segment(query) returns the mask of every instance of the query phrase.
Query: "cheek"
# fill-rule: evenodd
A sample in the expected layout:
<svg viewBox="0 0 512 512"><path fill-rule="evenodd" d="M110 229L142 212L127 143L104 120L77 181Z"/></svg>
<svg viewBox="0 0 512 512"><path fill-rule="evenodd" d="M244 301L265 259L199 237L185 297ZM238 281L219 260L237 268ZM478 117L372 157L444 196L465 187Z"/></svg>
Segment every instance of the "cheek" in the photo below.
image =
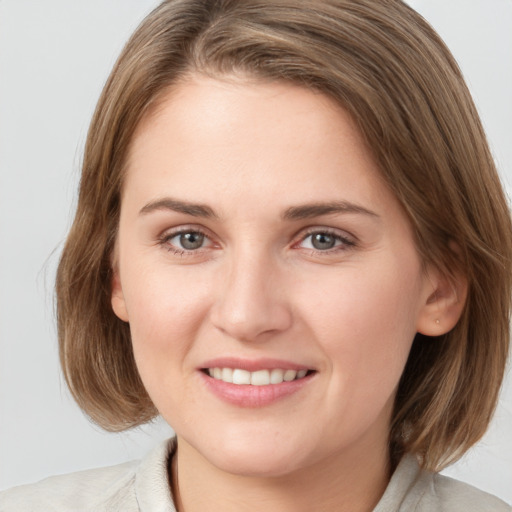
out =
<svg viewBox="0 0 512 512"><path fill-rule="evenodd" d="M186 416L190 408L190 397L194 395L189 388L191 380L184 378L192 371L189 357L208 308L206 301L208 297L207 288L191 286L190 281L182 280L177 276L145 273L138 275L137 282L133 282L127 293L132 343L136 365L145 388L156 407L169 424L173 425L177 424L176 414Z"/></svg>
<svg viewBox="0 0 512 512"><path fill-rule="evenodd" d="M338 275L325 280L324 285L317 288L316 292L302 293L308 304L303 306L306 321L331 361L333 373L345 381L357 382L358 389L363 390L367 384L367 391L369 396L375 393L375 386L385 385L386 389L393 389L400 377L416 332L416 325L419 305L421 301L421 285L419 265L399 265L400 261L384 262L378 265L365 267L364 272L341 270Z"/></svg>
<svg viewBox="0 0 512 512"><path fill-rule="evenodd" d="M168 378L166 367L181 367L206 316L209 306L208 302L211 295L207 283L203 280L201 286L197 286L192 272L173 272L171 267L161 271L132 272L134 277L124 289L129 318L132 341L136 362L144 382L148 379Z"/></svg>

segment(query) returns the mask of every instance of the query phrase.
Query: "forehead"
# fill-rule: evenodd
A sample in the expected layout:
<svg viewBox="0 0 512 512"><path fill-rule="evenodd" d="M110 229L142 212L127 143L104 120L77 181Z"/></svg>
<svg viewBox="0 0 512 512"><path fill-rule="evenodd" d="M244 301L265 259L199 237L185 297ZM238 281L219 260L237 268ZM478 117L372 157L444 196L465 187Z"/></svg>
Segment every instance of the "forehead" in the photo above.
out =
<svg viewBox="0 0 512 512"><path fill-rule="evenodd" d="M165 130L177 139L192 134L203 142L208 139L212 144L232 145L241 140L239 129L247 136L258 135L253 141L253 146L263 142L269 147L288 145L293 148L294 144L303 144L304 132L313 145L327 139L335 125L337 130L334 135L360 142L360 135L351 117L337 102L321 92L284 81L267 81L242 75L232 75L215 78L192 73L162 92L137 127L133 136L130 157L158 132ZM290 131L290 123L295 124Z"/></svg>
<svg viewBox="0 0 512 512"><path fill-rule="evenodd" d="M325 199L338 200L333 187L343 188L345 199L354 194L372 204L385 187L371 153L349 114L333 100L323 94L288 83L256 81L238 77L229 77L221 80L195 75L169 89L139 125L133 137L126 168L125 194L130 188L153 195L161 185L169 194L196 201L211 201L211 190L228 194L265 195L274 198L285 195L299 202L308 202L323 194Z"/></svg>

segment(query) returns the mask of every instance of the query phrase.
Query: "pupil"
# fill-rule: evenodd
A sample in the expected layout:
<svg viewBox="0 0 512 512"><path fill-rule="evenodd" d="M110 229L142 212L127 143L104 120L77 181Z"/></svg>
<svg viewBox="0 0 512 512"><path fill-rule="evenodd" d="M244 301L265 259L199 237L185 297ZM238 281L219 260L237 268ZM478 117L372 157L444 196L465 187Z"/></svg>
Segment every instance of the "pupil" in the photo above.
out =
<svg viewBox="0 0 512 512"><path fill-rule="evenodd" d="M204 235L200 233L194 232L189 233L185 233L180 236L180 243L184 249L191 250L197 249L201 247L203 243L204 239Z"/></svg>
<svg viewBox="0 0 512 512"><path fill-rule="evenodd" d="M317 249L324 250L333 248L335 244L335 238L329 234L321 233L316 233L312 238L312 245Z"/></svg>

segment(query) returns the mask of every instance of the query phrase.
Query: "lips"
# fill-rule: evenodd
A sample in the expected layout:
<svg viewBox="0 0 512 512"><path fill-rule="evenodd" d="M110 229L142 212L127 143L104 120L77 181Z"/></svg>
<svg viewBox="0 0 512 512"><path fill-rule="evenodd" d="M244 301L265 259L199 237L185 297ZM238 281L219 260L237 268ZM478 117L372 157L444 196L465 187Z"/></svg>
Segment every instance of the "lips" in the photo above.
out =
<svg viewBox="0 0 512 512"><path fill-rule="evenodd" d="M261 407L266 406L299 392L312 380L317 372L304 366L284 361L268 360L252 361L233 359L219 359L208 362L201 368L199 373L206 387L216 396L226 402L241 407Z"/></svg>

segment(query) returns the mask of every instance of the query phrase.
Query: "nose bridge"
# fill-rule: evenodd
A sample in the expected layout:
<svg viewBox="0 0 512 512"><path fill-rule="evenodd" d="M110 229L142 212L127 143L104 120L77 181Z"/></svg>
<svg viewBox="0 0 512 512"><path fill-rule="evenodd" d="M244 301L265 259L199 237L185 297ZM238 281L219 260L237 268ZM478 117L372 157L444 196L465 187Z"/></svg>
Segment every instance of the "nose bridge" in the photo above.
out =
<svg viewBox="0 0 512 512"><path fill-rule="evenodd" d="M259 338L264 333L278 332L287 329L291 322L291 312L282 288L282 271L276 257L269 251L250 242L245 244L239 244L226 259L221 285L212 316L215 326L230 336L243 341L253 341Z"/></svg>

